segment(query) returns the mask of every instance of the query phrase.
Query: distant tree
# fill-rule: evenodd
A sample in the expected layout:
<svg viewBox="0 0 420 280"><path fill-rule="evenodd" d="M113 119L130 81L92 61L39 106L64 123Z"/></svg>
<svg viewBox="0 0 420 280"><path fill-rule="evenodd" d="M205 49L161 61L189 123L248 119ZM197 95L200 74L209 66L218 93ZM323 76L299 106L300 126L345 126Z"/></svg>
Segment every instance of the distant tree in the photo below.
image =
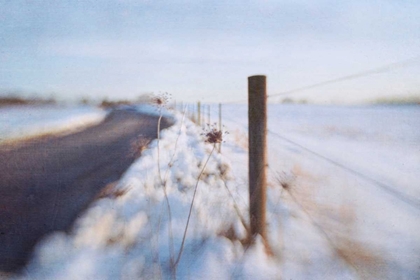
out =
<svg viewBox="0 0 420 280"><path fill-rule="evenodd" d="M127 100L110 101L106 98L101 102L100 107L105 108L112 108L123 105L130 105L133 103Z"/></svg>
<svg viewBox="0 0 420 280"><path fill-rule="evenodd" d="M289 98L284 98L282 101L283 104L290 104L295 103L293 99Z"/></svg>
<svg viewBox="0 0 420 280"><path fill-rule="evenodd" d="M0 106L20 105L24 105L30 103L26 100L18 97L0 97Z"/></svg>
<svg viewBox="0 0 420 280"><path fill-rule="evenodd" d="M87 97L85 97L83 98L78 102L82 105L87 105L91 103L91 102Z"/></svg>

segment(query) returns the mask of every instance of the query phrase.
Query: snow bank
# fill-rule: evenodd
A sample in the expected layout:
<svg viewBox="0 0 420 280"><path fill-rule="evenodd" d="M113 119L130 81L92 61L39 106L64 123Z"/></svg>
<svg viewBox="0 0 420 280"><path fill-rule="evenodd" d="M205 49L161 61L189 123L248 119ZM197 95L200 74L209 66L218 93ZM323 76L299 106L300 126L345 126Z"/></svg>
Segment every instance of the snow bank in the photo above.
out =
<svg viewBox="0 0 420 280"><path fill-rule="evenodd" d="M175 272L172 264L178 256L197 179L203 168L203 173L199 182L182 256L176 268L176 274L178 278L228 279L232 276L251 278L260 272L266 275L267 266L271 267L271 276L277 269L275 264L255 265L255 258L246 259L247 253L240 240L245 238L246 232L235 207L235 201L244 200L243 186L237 186L230 174L230 165L228 160L222 155L213 150L213 146L204 142L201 135L201 129L180 115L175 115L176 124L162 132L160 141L153 141L126 173L118 185L108 192L108 196L95 202L77 222L70 234L56 233L48 237L38 245L33 259L20 279L128 279L171 278ZM236 205L241 215L246 213L246 202ZM250 272L240 272L243 262L248 262ZM259 257L265 254L261 248L255 248Z"/></svg>
<svg viewBox="0 0 420 280"><path fill-rule="evenodd" d="M76 130L87 126L96 124L102 121L106 116L106 111L97 108L85 106L75 107L47 106L21 106L17 107L10 107L0 108L0 143L12 142L18 140L46 134L67 132Z"/></svg>

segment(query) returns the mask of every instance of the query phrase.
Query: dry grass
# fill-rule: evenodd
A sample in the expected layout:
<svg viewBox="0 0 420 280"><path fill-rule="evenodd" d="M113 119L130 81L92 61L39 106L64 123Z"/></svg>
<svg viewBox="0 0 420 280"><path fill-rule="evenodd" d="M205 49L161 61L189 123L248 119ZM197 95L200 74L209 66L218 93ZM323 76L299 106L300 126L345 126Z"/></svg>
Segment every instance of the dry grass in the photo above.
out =
<svg viewBox="0 0 420 280"><path fill-rule="evenodd" d="M98 200L104 198L110 198L115 199L124 195L129 191L129 188L121 189L117 189L118 181L114 181L106 185L97 196L94 200Z"/></svg>
<svg viewBox="0 0 420 280"><path fill-rule="evenodd" d="M385 262L381 255L370 248L368 244L364 244L359 240L357 240L357 219L356 210L352 204L344 203L338 204L337 202L329 203L319 198L319 192L321 187L327 184L327 178L323 178L316 175L298 165L294 165L289 176L277 176L277 183L288 193L290 198L295 201L310 218L314 225L326 238L332 249L339 258L350 267L363 279L383 279L385 272L383 269Z"/></svg>
<svg viewBox="0 0 420 280"><path fill-rule="evenodd" d="M240 238L237 233L233 225L231 225L224 229L217 234L218 236L222 236L230 240L232 243L236 241L240 241L243 245L245 244L246 240Z"/></svg>
<svg viewBox="0 0 420 280"><path fill-rule="evenodd" d="M140 157L141 153L145 150L150 142L150 140L145 139L141 137L138 138L130 143L130 155L134 156L136 158Z"/></svg>
<svg viewBox="0 0 420 280"><path fill-rule="evenodd" d="M386 275L386 270L383 269L386 265L385 260L377 253L376 253L366 245L350 239L344 238L336 240L336 251L339 256L354 268L355 272L363 279L384 279Z"/></svg>
<svg viewBox="0 0 420 280"><path fill-rule="evenodd" d="M251 238L250 239L248 235L246 238L240 238L235 230L233 225L230 225L225 229L219 232L217 235L228 239L233 243L237 241L239 241L242 245L245 250L246 250L251 246L254 244L254 239ZM274 256L273 250L267 240L262 240L264 244L264 246L265 252L267 256L272 257Z"/></svg>

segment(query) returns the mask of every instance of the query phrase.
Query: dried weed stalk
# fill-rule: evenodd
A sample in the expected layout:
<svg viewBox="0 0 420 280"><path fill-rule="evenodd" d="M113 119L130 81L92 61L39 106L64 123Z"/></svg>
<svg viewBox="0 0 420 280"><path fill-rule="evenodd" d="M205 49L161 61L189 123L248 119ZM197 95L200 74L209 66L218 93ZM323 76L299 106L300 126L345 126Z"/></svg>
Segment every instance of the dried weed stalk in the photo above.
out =
<svg viewBox="0 0 420 280"><path fill-rule="evenodd" d="M188 230L193 207L199 182L210 159L216 147L216 144L223 142L223 136L225 133L217 129L215 125L213 126L208 125L208 130L201 134L204 135L204 142L212 144L212 150L207 158L205 163L201 170L196 182L194 190L193 197L191 202L188 216L187 221L184 232L180 249L176 260L173 264L173 267L175 270L182 256L184 248L186 237Z"/></svg>

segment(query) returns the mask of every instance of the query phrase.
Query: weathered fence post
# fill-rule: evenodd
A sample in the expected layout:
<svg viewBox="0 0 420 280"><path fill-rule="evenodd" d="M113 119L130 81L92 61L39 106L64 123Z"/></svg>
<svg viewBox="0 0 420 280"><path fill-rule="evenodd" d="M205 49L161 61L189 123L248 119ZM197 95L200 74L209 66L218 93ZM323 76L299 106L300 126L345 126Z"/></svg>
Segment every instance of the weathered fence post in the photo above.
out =
<svg viewBox="0 0 420 280"><path fill-rule="evenodd" d="M204 104L200 107L202 107L201 110L201 123L200 121L201 127L204 127L205 123L205 108L206 106Z"/></svg>
<svg viewBox="0 0 420 280"><path fill-rule="evenodd" d="M249 188L250 210L249 209L251 227L250 240L253 240L254 235L260 234L265 241L266 239L266 177L267 155L266 149L267 117L267 110L266 105L267 101L266 86L266 76L260 75L248 77L248 110L249 132Z"/></svg>
<svg viewBox="0 0 420 280"><path fill-rule="evenodd" d="M222 131L222 105L223 104L219 103L219 131ZM221 153L221 147L222 143L219 143L218 150L219 153Z"/></svg>
<svg viewBox="0 0 420 280"><path fill-rule="evenodd" d="M208 122L207 122L210 126L211 122L211 106L209 103L207 107L208 109Z"/></svg>
<svg viewBox="0 0 420 280"><path fill-rule="evenodd" d="M200 126L201 125L202 117L201 118L202 113L201 106L202 108L201 103L199 100L197 103L197 116L198 114L197 120L197 124Z"/></svg>

